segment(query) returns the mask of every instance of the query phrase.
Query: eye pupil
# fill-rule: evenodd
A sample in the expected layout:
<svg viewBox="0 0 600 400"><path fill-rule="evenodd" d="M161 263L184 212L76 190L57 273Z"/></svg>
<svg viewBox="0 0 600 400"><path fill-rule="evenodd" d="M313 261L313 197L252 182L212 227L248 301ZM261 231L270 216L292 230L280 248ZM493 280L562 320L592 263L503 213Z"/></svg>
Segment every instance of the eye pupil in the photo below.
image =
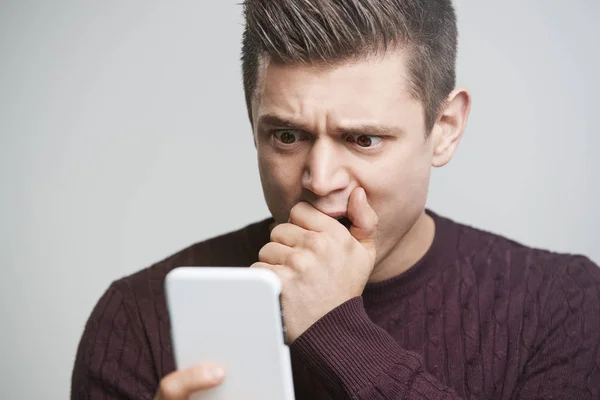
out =
<svg viewBox="0 0 600 400"><path fill-rule="evenodd" d="M357 144L362 147L367 147L371 146L372 142L372 141L371 137L364 135L360 135L356 140Z"/></svg>
<svg viewBox="0 0 600 400"><path fill-rule="evenodd" d="M290 132L283 132L280 137L280 139L283 143L288 144L295 142L295 136Z"/></svg>

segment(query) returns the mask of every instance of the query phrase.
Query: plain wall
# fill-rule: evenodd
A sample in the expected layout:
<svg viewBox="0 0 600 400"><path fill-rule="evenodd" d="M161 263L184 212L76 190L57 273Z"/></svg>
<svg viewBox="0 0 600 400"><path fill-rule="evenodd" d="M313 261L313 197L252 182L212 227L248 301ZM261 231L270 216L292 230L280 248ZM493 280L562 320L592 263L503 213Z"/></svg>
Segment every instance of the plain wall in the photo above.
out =
<svg viewBox="0 0 600 400"><path fill-rule="evenodd" d="M0 161L1 165L0 282L0 385L3 399L67 398L76 347L89 312L110 282L159 260L196 241L240 227L268 215L262 195L242 91L239 56L243 20L239 1L143 1L5 0L0 3ZM582 253L600 263L598 228L600 221L600 162L595 154L600 147L597 117L600 106L600 58L598 49L600 6L599 1L458 1L460 39L458 82L472 90L474 104L466 133L453 162L433 174L429 207L456 220L509 236L526 244L565 252Z"/></svg>

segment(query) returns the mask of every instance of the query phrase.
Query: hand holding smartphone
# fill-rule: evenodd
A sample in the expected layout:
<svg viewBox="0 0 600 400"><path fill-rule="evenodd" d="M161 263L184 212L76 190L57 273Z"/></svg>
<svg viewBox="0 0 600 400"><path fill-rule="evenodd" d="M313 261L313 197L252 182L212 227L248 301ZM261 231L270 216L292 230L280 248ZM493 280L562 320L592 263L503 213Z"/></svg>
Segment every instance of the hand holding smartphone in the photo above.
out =
<svg viewBox="0 0 600 400"><path fill-rule="evenodd" d="M220 365L224 367L227 375L223 383L215 387L199 391L189 398L195 400L220 400L236 398L294 400L293 384L289 349L285 342L285 334L280 305L281 284L278 277L270 270L241 267L180 267L171 271L166 277L165 286L176 366L178 370L185 370L202 365Z"/></svg>

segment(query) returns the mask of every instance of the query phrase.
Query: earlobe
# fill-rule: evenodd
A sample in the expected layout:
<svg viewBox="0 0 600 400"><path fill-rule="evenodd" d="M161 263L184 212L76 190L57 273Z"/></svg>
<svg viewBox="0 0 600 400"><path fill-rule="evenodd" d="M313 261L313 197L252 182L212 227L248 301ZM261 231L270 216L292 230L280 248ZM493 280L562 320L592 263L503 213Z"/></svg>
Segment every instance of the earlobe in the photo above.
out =
<svg viewBox="0 0 600 400"><path fill-rule="evenodd" d="M451 159L463 135L470 110L471 97L468 91L461 88L456 88L449 96L444 106L432 131L435 141L433 151L432 166L437 167L441 167L447 164Z"/></svg>

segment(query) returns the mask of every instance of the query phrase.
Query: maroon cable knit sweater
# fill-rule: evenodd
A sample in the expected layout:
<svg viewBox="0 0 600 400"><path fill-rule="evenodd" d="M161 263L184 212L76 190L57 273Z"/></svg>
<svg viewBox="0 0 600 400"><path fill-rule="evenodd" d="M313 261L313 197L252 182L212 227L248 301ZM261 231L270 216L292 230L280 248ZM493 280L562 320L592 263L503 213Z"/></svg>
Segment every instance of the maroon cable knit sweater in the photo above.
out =
<svg viewBox="0 0 600 400"><path fill-rule="evenodd" d="M368 285L362 295L339 306L316 323L291 345L296 399L600 399L600 269L585 257L558 254L529 248L496 235L458 224L429 212L436 224L435 240L427 254L406 273L384 282ZM142 271L113 283L94 308L81 339L73 372L72 399L152 399L162 376L175 370L163 286L165 273L178 266L248 266L257 260L258 250L270 239L266 220L229 234L196 244Z"/></svg>

